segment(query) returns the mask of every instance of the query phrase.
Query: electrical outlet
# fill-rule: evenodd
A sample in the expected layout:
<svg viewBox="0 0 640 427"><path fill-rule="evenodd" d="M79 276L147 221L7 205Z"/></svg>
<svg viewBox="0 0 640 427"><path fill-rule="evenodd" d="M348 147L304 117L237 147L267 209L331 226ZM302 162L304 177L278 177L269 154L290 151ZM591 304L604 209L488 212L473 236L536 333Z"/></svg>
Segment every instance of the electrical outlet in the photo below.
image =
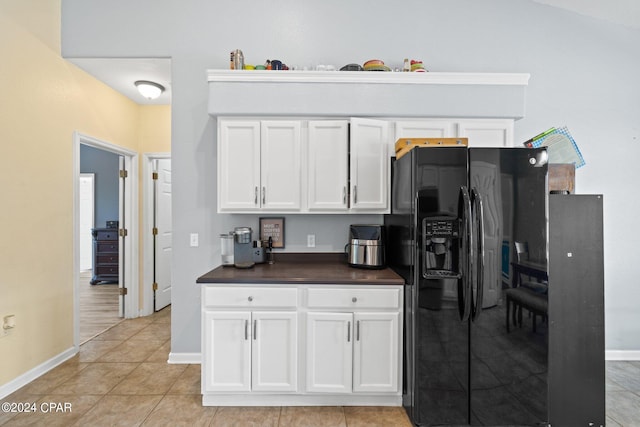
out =
<svg viewBox="0 0 640 427"><path fill-rule="evenodd" d="M312 248L316 246L316 238L315 234L310 234L308 235L307 236L307 247Z"/></svg>
<svg viewBox="0 0 640 427"><path fill-rule="evenodd" d="M199 237L198 233L191 233L190 236L190 246L193 247L198 247L199 245Z"/></svg>
<svg viewBox="0 0 640 427"><path fill-rule="evenodd" d="M10 334L13 329L16 325L15 324L15 315L6 315L8 316L4 316L3 321L1 326L0 324L0 338Z"/></svg>

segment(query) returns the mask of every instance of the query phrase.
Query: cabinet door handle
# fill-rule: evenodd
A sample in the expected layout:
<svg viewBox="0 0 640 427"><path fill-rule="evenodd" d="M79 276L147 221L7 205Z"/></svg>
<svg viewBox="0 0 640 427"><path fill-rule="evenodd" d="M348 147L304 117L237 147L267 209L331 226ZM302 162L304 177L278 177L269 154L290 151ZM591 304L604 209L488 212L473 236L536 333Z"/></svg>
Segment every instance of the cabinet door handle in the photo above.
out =
<svg viewBox="0 0 640 427"><path fill-rule="evenodd" d="M254 319L253 326L253 339L256 340L257 338L257 320Z"/></svg>
<svg viewBox="0 0 640 427"><path fill-rule="evenodd" d="M343 204L346 205L347 203L347 191L346 186L343 186L343 191L342 196Z"/></svg>
<svg viewBox="0 0 640 427"><path fill-rule="evenodd" d="M266 187L263 186L262 189L262 204L265 205L266 201Z"/></svg>
<svg viewBox="0 0 640 427"><path fill-rule="evenodd" d="M360 339L360 323L359 319L356 323L356 341L359 341Z"/></svg>
<svg viewBox="0 0 640 427"><path fill-rule="evenodd" d="M357 204L357 187L358 186L354 185L353 190L353 194L354 204Z"/></svg>
<svg viewBox="0 0 640 427"><path fill-rule="evenodd" d="M245 325L244 330L245 340L248 340L248 322L250 321L246 320L245 321Z"/></svg>
<svg viewBox="0 0 640 427"><path fill-rule="evenodd" d="M347 342L350 342L351 338L350 333L351 326L351 322L349 320L348 324L347 333Z"/></svg>
<svg viewBox="0 0 640 427"><path fill-rule="evenodd" d="M256 187L258 186L254 187L254 205L257 205L258 203L258 187Z"/></svg>

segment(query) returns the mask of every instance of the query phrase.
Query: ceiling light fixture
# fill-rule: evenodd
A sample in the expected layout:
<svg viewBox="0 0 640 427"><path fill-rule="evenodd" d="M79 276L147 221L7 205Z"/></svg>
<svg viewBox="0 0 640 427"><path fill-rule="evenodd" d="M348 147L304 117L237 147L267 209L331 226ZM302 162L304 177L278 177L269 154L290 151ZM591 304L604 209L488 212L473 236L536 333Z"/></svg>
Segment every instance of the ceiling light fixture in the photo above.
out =
<svg viewBox="0 0 640 427"><path fill-rule="evenodd" d="M164 92L165 88L161 85L157 83L149 81L140 80L134 83L141 95L148 99L156 99Z"/></svg>

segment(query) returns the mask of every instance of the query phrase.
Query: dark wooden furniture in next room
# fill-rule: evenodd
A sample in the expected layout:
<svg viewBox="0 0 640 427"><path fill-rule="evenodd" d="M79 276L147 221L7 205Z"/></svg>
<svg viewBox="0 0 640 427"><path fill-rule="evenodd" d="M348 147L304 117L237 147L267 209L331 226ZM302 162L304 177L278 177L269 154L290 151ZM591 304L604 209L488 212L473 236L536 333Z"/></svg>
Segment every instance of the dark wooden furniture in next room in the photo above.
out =
<svg viewBox="0 0 640 427"><path fill-rule="evenodd" d="M93 276L90 282L91 286L102 282L118 283L119 277L119 263L118 228L92 228L93 244Z"/></svg>

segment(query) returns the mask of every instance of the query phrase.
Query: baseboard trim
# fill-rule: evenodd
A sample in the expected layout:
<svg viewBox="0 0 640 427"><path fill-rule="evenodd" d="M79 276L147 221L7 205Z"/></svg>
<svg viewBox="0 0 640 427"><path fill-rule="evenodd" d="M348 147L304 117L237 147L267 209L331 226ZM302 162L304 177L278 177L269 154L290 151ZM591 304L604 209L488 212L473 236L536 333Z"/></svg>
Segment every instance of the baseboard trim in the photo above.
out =
<svg viewBox="0 0 640 427"><path fill-rule="evenodd" d="M640 361L640 350L605 350L605 360L614 361Z"/></svg>
<svg viewBox="0 0 640 427"><path fill-rule="evenodd" d="M0 387L0 399L3 399L29 383L39 377L76 355L80 351L78 347L74 346L66 350L50 359L35 367L23 374L5 384Z"/></svg>
<svg viewBox="0 0 640 427"><path fill-rule="evenodd" d="M169 357L167 362L170 364L201 364L201 353L178 353L170 352Z"/></svg>

